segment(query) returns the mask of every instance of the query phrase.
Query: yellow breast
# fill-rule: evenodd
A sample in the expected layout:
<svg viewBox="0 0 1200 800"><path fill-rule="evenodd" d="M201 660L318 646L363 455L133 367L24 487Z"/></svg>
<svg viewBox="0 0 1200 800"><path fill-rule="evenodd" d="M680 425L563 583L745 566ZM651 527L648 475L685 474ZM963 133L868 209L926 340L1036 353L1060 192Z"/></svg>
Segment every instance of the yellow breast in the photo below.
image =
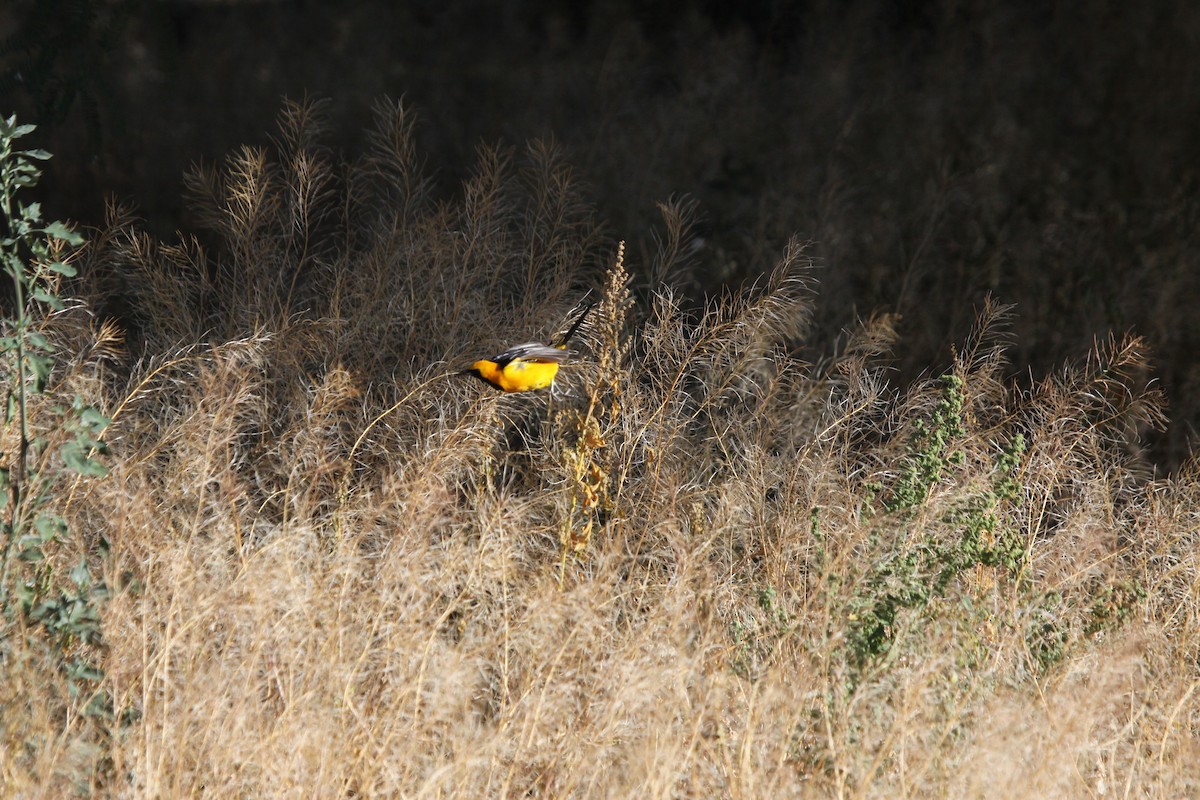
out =
<svg viewBox="0 0 1200 800"><path fill-rule="evenodd" d="M503 388L507 391L529 391L549 387L553 382L559 368L559 364L554 362L529 362L516 360L506 365L502 372L504 380Z"/></svg>
<svg viewBox="0 0 1200 800"><path fill-rule="evenodd" d="M552 384L560 365L555 362L524 361L517 358L502 367L491 361L478 361L473 366L480 376L507 392L521 392L547 388Z"/></svg>

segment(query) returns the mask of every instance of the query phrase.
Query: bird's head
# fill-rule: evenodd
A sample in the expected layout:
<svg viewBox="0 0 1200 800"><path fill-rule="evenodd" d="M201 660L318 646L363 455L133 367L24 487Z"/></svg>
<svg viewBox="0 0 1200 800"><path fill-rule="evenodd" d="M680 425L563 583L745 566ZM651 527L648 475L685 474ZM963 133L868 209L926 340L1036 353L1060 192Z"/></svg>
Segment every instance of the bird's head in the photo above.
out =
<svg viewBox="0 0 1200 800"><path fill-rule="evenodd" d="M499 371L497 366L494 362L487 360L478 360L469 367L465 369L461 370L459 374L476 377L487 381Z"/></svg>

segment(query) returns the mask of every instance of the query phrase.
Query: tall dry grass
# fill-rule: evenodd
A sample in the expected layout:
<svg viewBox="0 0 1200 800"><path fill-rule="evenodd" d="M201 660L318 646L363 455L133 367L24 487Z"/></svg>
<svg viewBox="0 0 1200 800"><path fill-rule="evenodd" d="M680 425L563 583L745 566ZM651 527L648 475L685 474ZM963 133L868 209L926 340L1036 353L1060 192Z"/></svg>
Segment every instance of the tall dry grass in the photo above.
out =
<svg viewBox="0 0 1200 800"><path fill-rule="evenodd" d="M1137 433L1163 419L1139 340L1109 340L1057 372L1020 386L1006 377L1006 309L989 303L954 351L951 371L901 388L888 381L892 318L862 322L810 363L798 357L817 299L806 248L795 242L758 286L693 309L644 276L671 276L689 251L687 206L666 204L656 242L623 250L597 223L569 167L552 147L480 150L476 172L453 201L431 197L405 108L383 103L368 155L349 164L322 147L320 106L288 105L275 148L246 149L190 178L205 229L172 245L152 240L118 209L83 258L81 294L96 304L123 298L124 354L78 311L46 325L77 358L59 363L55 392L82 395L111 416L109 478L64 484L58 501L73 533L55 551L56 577L83 555L109 588L98 658L111 715L89 715L61 689L52 647L19 620L5 630L1 778L6 796L251 797L1184 797L1200 792L1200 648L1197 464L1160 479L1140 466ZM553 332L588 287L602 299L555 394L502 395L451 374L481 352Z"/></svg>

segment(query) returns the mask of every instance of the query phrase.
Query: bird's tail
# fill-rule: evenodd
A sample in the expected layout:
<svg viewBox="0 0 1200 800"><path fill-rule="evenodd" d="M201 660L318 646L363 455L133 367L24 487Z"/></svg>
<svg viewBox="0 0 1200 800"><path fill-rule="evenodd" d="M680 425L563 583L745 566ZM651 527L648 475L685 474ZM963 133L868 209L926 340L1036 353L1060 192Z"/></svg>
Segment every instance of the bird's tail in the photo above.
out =
<svg viewBox="0 0 1200 800"><path fill-rule="evenodd" d="M552 346L565 350L566 345L577 332L597 303L593 301L582 308L578 316L562 336L558 337Z"/></svg>

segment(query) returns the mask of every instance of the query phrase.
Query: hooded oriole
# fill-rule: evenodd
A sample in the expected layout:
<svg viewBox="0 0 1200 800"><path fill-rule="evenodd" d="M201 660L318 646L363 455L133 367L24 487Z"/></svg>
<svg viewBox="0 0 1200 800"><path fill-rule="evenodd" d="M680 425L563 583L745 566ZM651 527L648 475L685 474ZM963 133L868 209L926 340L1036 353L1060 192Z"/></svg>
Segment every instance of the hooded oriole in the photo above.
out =
<svg viewBox="0 0 1200 800"><path fill-rule="evenodd" d="M506 392L522 392L546 388L552 386L560 366L573 352L566 349L567 343L576 332L591 310L595 303L587 306L565 333L552 344L545 344L533 342L516 345L490 358L476 361L463 373L476 375Z"/></svg>

